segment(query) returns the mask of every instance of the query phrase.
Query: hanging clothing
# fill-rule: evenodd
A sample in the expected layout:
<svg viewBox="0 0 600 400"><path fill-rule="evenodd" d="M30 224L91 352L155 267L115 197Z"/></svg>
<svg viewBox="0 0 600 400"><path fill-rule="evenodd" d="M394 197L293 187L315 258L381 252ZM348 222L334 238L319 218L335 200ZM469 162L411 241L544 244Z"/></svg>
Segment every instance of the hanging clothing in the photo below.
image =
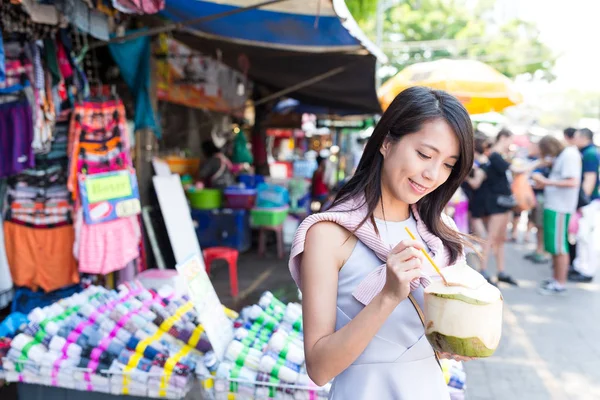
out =
<svg viewBox="0 0 600 400"><path fill-rule="evenodd" d="M31 145L33 140L33 119L31 105L26 101L19 101L10 103L0 104L0 178L17 174L26 169L34 167L34 157L33 150Z"/></svg>
<svg viewBox="0 0 600 400"><path fill-rule="evenodd" d="M3 227L3 222L0 216L0 309L4 308L9 304L12 299L13 283L6 254L5 247ZM0 180L0 210L2 210L2 200L5 196L6 186L7 186L5 180Z"/></svg>
<svg viewBox="0 0 600 400"><path fill-rule="evenodd" d="M83 172L81 168L92 163L106 163L115 167L119 162L123 163L123 169L131 165L129 153L130 146L126 129L126 123L124 105L119 101L108 101L103 103L91 102L84 102L76 105L72 114L69 132L68 152L70 156L70 168L67 186L72 193L75 201L78 197L78 189L77 178L79 174Z"/></svg>
<svg viewBox="0 0 600 400"><path fill-rule="evenodd" d="M18 286L24 286L34 290L41 288L47 292L80 282L76 262L71 251L74 239L74 230L72 225L63 225L44 229L34 228L12 221L4 221L4 234L7 257L14 283Z"/></svg>
<svg viewBox="0 0 600 400"><path fill-rule="evenodd" d="M109 45L109 49L113 58L119 67L122 76L132 93L135 100L135 107L134 118L135 130L147 129L151 129L160 140L161 132L160 125L151 103L150 94L150 61L151 49L149 36L145 36L122 43L113 43ZM128 35L133 32L127 32ZM164 8L164 0L162 4ZM141 1L142 4L146 2Z"/></svg>
<svg viewBox="0 0 600 400"><path fill-rule="evenodd" d="M141 232L137 216L115 220L98 224L89 225L85 224L82 210L79 209L75 223L77 238L73 248L73 252L79 261L79 269L82 273L99 274L106 274L123 269L131 262L139 257L139 245L141 237Z"/></svg>
<svg viewBox="0 0 600 400"><path fill-rule="evenodd" d="M113 7L119 11L128 14L155 14L164 9L165 7L165 0L112 0Z"/></svg>
<svg viewBox="0 0 600 400"><path fill-rule="evenodd" d="M82 31L88 33L95 38L104 41L109 41L109 25L107 16L93 8L90 8L83 0L56 0L55 3L56 7L61 13L65 15L70 22Z"/></svg>
<svg viewBox="0 0 600 400"><path fill-rule="evenodd" d="M2 32L0 29L0 82L4 82L6 73L5 72L5 57L4 46L3 41Z"/></svg>

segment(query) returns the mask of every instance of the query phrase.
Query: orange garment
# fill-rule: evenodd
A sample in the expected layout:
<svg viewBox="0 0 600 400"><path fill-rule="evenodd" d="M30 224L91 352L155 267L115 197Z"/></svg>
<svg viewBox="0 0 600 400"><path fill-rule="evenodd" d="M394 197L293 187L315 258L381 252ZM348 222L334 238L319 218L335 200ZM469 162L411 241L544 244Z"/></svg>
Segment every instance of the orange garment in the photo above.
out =
<svg viewBox="0 0 600 400"><path fill-rule="evenodd" d="M73 256L72 251L74 240L74 229L72 225L40 229L18 224L13 222L4 221L4 229L5 247L9 266L15 286L25 286L33 290L40 288L48 292L80 282L76 261Z"/></svg>
<svg viewBox="0 0 600 400"><path fill-rule="evenodd" d="M108 140L103 143L93 142L79 142L79 149L84 149L86 153L101 155L103 155L107 152L112 150L116 148L120 145L122 146L121 138L119 135Z"/></svg>

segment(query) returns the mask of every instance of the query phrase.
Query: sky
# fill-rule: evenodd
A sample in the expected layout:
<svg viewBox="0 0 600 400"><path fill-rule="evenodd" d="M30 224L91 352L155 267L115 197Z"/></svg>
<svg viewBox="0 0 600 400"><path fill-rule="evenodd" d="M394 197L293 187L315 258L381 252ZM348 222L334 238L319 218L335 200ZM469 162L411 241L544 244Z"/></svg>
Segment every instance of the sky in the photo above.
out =
<svg viewBox="0 0 600 400"><path fill-rule="evenodd" d="M520 17L537 23L541 39L555 51L561 55L556 64L555 73L557 77L556 85L566 89L570 88L588 90L600 91L600 47L597 42L600 37L600 0L499 0L499 2L506 2L506 6L510 9L516 8Z"/></svg>

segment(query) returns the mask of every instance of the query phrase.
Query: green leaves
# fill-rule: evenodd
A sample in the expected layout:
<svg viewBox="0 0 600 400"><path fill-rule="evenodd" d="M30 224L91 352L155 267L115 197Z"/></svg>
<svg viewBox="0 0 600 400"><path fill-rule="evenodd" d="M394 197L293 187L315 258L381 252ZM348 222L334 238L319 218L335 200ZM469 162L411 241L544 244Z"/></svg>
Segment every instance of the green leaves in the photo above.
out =
<svg viewBox="0 0 600 400"><path fill-rule="evenodd" d="M477 59L488 64L510 77L525 74L541 73L550 81L553 77L550 72L557 56L539 39L539 32L534 23L516 19L500 24L494 16L494 0L480 0L468 6L465 0L405 0L400 4L385 11L382 48L389 58L391 65L399 71L405 67L416 62L431 61L444 57ZM347 0L346 2L353 15L367 35L375 39L377 0Z"/></svg>

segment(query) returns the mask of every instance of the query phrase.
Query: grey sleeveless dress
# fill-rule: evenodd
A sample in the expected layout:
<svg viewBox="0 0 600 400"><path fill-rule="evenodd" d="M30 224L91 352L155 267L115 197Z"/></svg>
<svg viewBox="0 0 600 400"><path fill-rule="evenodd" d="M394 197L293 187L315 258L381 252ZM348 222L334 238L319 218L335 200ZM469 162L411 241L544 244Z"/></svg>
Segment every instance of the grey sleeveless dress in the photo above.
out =
<svg viewBox="0 0 600 400"><path fill-rule="evenodd" d="M358 359L334 379L329 399L336 400L450 400L449 392L432 348L424 335L423 325L412 303L407 299L398 305ZM370 272L381 264L374 252L358 241L351 255L339 273L338 286L336 332L353 319L365 307L351 295L355 288ZM416 232L416 225L412 216L409 220L401 222L388 222L376 221L382 240L393 247L403 239L409 239L403 227L408 226L412 232ZM420 288L412 294L423 308L423 290Z"/></svg>

